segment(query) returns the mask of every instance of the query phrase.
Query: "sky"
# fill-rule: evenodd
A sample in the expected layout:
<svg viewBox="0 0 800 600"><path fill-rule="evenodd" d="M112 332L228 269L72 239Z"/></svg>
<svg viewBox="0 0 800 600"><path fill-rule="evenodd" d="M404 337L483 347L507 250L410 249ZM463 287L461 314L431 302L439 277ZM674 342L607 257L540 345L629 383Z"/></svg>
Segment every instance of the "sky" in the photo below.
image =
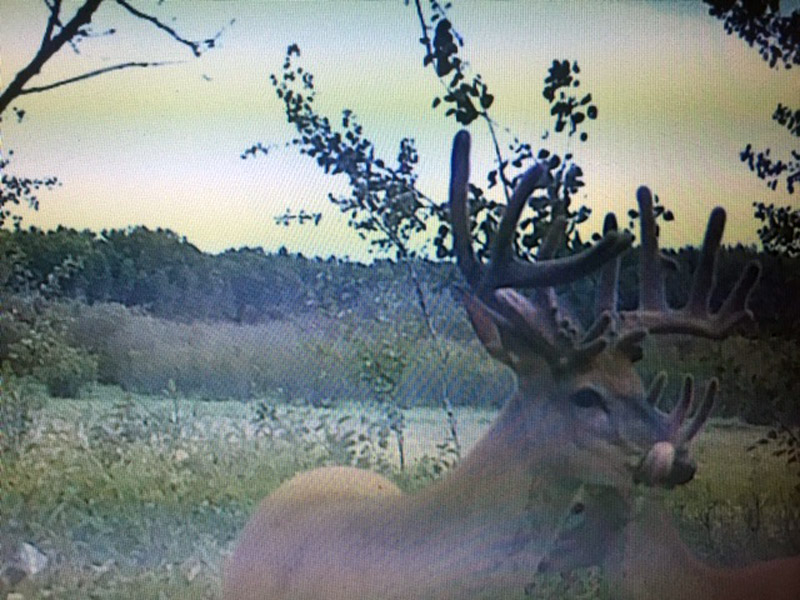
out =
<svg viewBox="0 0 800 600"><path fill-rule="evenodd" d="M0 126L3 153L14 150L12 170L22 176L57 175L63 184L54 191L41 193L39 211L20 210L24 224L51 230L59 225L95 231L139 225L172 229L206 252L218 252L231 247L259 246L325 257L333 254L367 261L369 246L357 237L326 197L347 192L345 180L325 175L312 160L285 146L294 133L267 77L280 71L287 46L295 42L302 50L302 64L315 75L318 110L337 122L344 108L353 109L380 153L393 163L402 137L415 138L420 158L418 187L429 197L446 201L450 145L459 125L430 104L443 88L430 69L423 69L420 30L412 2L394 1L204 1L192 2L133 2L195 40L223 30L218 46L198 59L167 35L108 1L101 6L93 21L95 32L115 28L116 34L83 41L78 55L65 46L28 85L41 85L122 61L177 61L165 67L124 70L15 100L14 106L26 111L20 123L9 110ZM739 38L726 35L720 21L708 16L701 2L455 1L449 17L466 42L461 52L496 97L491 116L523 140L561 152L572 151L585 173L586 186L576 200L594 210L585 232L595 231L608 210L623 216L635 205L635 188L648 184L677 216L663 231L663 245L699 244L710 208L719 204L729 211L725 243L757 242L753 201L800 206L798 195L770 191L737 158L748 141L758 148L772 147L774 157L786 156L795 139L770 119L776 104L800 106L800 71L773 70ZM540 90L549 65L554 58L579 61L582 89L591 92L600 113L585 143L559 136L540 139L553 123ZM48 16L43 1L0 0L0 80L4 86L36 52ZM491 139L482 121L473 126L473 181L485 187L485 173L492 168ZM282 227L273 218L288 209L324 213L320 226ZM240 153L258 141L272 148L267 156L242 161ZM65 1L67 15L77 3Z"/></svg>

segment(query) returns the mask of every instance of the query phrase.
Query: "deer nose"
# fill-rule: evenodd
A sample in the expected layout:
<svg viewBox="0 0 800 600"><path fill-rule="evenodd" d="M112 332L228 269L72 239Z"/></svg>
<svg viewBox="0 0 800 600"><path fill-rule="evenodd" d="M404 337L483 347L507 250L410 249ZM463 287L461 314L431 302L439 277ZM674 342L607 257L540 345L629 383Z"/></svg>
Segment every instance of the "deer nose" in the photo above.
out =
<svg viewBox="0 0 800 600"><path fill-rule="evenodd" d="M694 461L685 450L679 450L670 442L663 441L655 444L642 460L634 476L635 483L643 483L649 486L660 486L668 488L684 484L692 479L696 471L696 465Z"/></svg>
<svg viewBox="0 0 800 600"><path fill-rule="evenodd" d="M662 485L665 487L670 488L678 485L682 485L692 480L696 472L697 468L695 462L692 460L678 459L673 463L673 467L668 476Z"/></svg>

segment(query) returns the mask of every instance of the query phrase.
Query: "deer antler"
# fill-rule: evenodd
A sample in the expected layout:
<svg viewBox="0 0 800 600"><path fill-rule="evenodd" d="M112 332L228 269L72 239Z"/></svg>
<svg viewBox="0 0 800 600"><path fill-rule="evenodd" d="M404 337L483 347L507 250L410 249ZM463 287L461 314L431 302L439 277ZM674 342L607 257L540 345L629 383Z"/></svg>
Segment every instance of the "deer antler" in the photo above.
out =
<svg viewBox="0 0 800 600"><path fill-rule="evenodd" d="M632 240L627 232L612 231L591 248L573 256L553 260L540 250L537 263L526 263L514 257L513 246L514 233L524 205L534 190L545 186L550 173L542 163L538 163L524 174L514 191L504 213L490 251L489 265L482 265L475 256L472 248L467 203L469 171L470 135L463 129L455 136L451 160L450 207L454 240L454 249L458 265L469 285L480 298L487 299L496 289L516 287L520 288L543 287L569 283L587 275L618 256L630 246ZM564 226L560 222L554 224L553 230Z"/></svg>
<svg viewBox="0 0 800 600"><path fill-rule="evenodd" d="M717 206L710 215L699 260L686 305L679 309L670 308L666 299L665 267L674 265L659 252L652 196L648 188L640 187L637 193L641 229L639 307L634 310L617 312L617 293L619 274L619 258L605 265L601 273L595 304L596 314L610 315L616 322L617 338L613 346L634 362L642 356L641 344L646 334L687 334L714 339L721 339L729 335L740 324L753 318L748 306L749 298L760 274L760 265L756 260L747 265L734 287L717 312L711 313L710 301L715 285L716 261L725 225L725 211ZM674 480L684 480L688 476L675 470L672 465L677 452L682 452L700 431L710 415L719 383L715 378L709 382L703 400L694 402L693 379L686 376L680 398L671 412L663 415L667 423L667 439L653 446L642 462L639 475L643 481L668 485ZM662 373L653 382L648 398L653 405L657 404L665 385L666 375ZM606 234L617 229L616 217L608 215L603 226ZM663 480L665 472L673 479ZM686 419L693 408L694 416Z"/></svg>
<svg viewBox="0 0 800 600"><path fill-rule="evenodd" d="M521 343L544 359L553 368L562 370L587 364L611 342L616 350L635 362L642 357L641 343L648 334L681 333L716 339L724 338L738 325L753 318L747 307L750 294L759 277L760 267L756 261L748 265L718 312L712 313L709 304L714 285L716 258L725 224L725 211L719 207L712 211L687 305L680 309L670 309L666 300L664 268L675 264L659 252L651 191L643 186L637 191L641 228L639 309L618 312L617 302L621 253L631 245L631 234L618 231L616 217L611 213L605 218L603 239L591 248L568 258L552 258L564 232L564 219L555 220L539 249L536 263L523 262L514 256L513 245L514 233L523 208L533 191L548 184L549 170L540 162L523 175L506 208L491 246L488 264L480 263L472 250L467 202L470 138L466 131L460 131L454 139L451 165L450 204L455 253L458 265L474 295L466 304L478 334L500 359L510 363L508 347ZM596 321L585 333L570 317L551 286L569 283L598 270L600 274L595 305ZM532 300L522 296L514 288L536 288ZM606 335L613 324L615 336Z"/></svg>
<svg viewBox="0 0 800 600"><path fill-rule="evenodd" d="M552 286L572 282L597 270L616 258L630 246L632 238L628 232L609 231L602 240L587 250L567 258L552 258L564 233L565 222L561 217L555 220L539 248L536 263L523 262L514 256L514 233L524 205L535 189L546 187L550 175L543 163L538 163L523 175L509 201L490 249L489 263L484 265L476 257L472 248L467 202L469 174L470 136L465 130L456 135L453 144L449 201L457 263L472 291L464 302L478 336L493 355L508 364L514 364L516 353L509 348L522 344L544 359L554 369L565 369L601 351L608 343L594 332L590 336L582 335L579 325L570 318L559 303ZM537 288L532 301L512 288ZM604 330L611 320L605 319Z"/></svg>
<svg viewBox="0 0 800 600"><path fill-rule="evenodd" d="M650 485L663 485L669 487L674 484L691 478L691 474L685 474L675 469L675 460L677 452L686 448L702 429L711 413L719 386L718 380L714 377L708 382L703 399L696 403L694 397L694 382L692 376L685 376L680 398L671 411L665 413L659 410L667 422L667 439L655 444L645 456L636 474L635 480ZM654 379L646 397L650 404L657 408L667 380L667 373L661 371ZM687 419L690 412L694 413L692 417Z"/></svg>
<svg viewBox="0 0 800 600"><path fill-rule="evenodd" d="M715 208L710 215L700 256L699 264L694 274L688 303L680 309L670 309L666 300L664 267L672 262L659 253L651 191L641 186L637 192L641 229L639 306L636 310L619 312L619 331L621 338L630 332L641 329L653 334L680 333L715 339L721 339L727 336L740 324L753 318L747 307L749 296L759 277L760 265L754 261L748 264L731 292L716 313L711 312L709 304L715 284L716 259L725 225L726 213L721 207ZM615 312L619 260L604 267L595 308ZM604 227L605 232L616 231L616 218L607 218Z"/></svg>

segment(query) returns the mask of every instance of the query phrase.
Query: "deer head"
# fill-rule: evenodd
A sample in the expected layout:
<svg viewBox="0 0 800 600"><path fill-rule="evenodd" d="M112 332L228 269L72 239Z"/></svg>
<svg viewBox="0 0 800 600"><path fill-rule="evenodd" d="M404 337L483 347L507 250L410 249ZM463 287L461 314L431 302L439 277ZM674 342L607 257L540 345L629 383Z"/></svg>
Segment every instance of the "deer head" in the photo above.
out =
<svg viewBox="0 0 800 600"><path fill-rule="evenodd" d="M488 264L481 263L472 251L467 203L470 137L462 130L454 140L451 171L450 204L456 261L470 288L462 299L474 329L488 353L514 370L520 386L514 403L520 411L532 405L540 421L530 426L540 436L548 427L569 430L572 434L559 438L579 447L579 451L554 452L564 471L586 482L609 483L603 478L624 476L652 485L672 486L691 480L695 470L688 448L711 412L718 382L711 380L701 401L695 401L693 379L687 376L680 399L669 413L656 408L665 386L666 375L657 376L647 392L633 366L642 356L642 343L649 334L686 334L718 339L726 336L743 322L752 319L746 303L760 272L757 264L749 265L719 310L711 314L709 302L714 285L715 262L725 223L724 209L712 210L688 302L679 310L667 306L664 269L671 263L659 253L651 191L643 186L637 192L641 229L639 306L635 310L621 311L616 304L621 253L631 245L631 234L618 231L614 214L606 216L603 239L587 251L568 258L553 258L564 232L564 221L555 221L539 249L536 263L525 263L513 255L514 233L523 207L535 189L547 187L549 172L541 163L533 167L521 179L505 211L492 244ZM552 287L595 273L599 274L593 323L584 329ZM533 288L530 298L511 288Z"/></svg>

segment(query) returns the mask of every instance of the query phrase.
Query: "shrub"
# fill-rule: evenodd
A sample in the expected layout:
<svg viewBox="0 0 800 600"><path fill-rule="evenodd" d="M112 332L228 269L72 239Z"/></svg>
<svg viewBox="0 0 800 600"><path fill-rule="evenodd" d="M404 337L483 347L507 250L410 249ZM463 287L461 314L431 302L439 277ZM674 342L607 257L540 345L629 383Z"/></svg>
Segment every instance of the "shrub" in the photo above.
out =
<svg viewBox="0 0 800 600"><path fill-rule="evenodd" d="M32 376L44 383L50 395L59 398L76 398L83 386L95 381L97 376L97 361L95 357L80 349L74 348L63 343L57 343L49 345L46 350L39 355L39 363L31 371Z"/></svg>
<svg viewBox="0 0 800 600"><path fill-rule="evenodd" d="M32 421L32 411L38 407L38 403L34 402L30 396L18 388L13 373L6 367L0 375L0 458L4 455L17 456L22 448L23 439L29 428Z"/></svg>
<svg viewBox="0 0 800 600"><path fill-rule="evenodd" d="M18 338L8 345L7 360L14 373L21 376L30 375L46 385L49 394L56 397L76 397L83 386L96 380L97 374L97 359L82 348L71 346L67 338L67 330L71 318L60 306L45 304L37 310L33 310L27 317L16 321Z"/></svg>

